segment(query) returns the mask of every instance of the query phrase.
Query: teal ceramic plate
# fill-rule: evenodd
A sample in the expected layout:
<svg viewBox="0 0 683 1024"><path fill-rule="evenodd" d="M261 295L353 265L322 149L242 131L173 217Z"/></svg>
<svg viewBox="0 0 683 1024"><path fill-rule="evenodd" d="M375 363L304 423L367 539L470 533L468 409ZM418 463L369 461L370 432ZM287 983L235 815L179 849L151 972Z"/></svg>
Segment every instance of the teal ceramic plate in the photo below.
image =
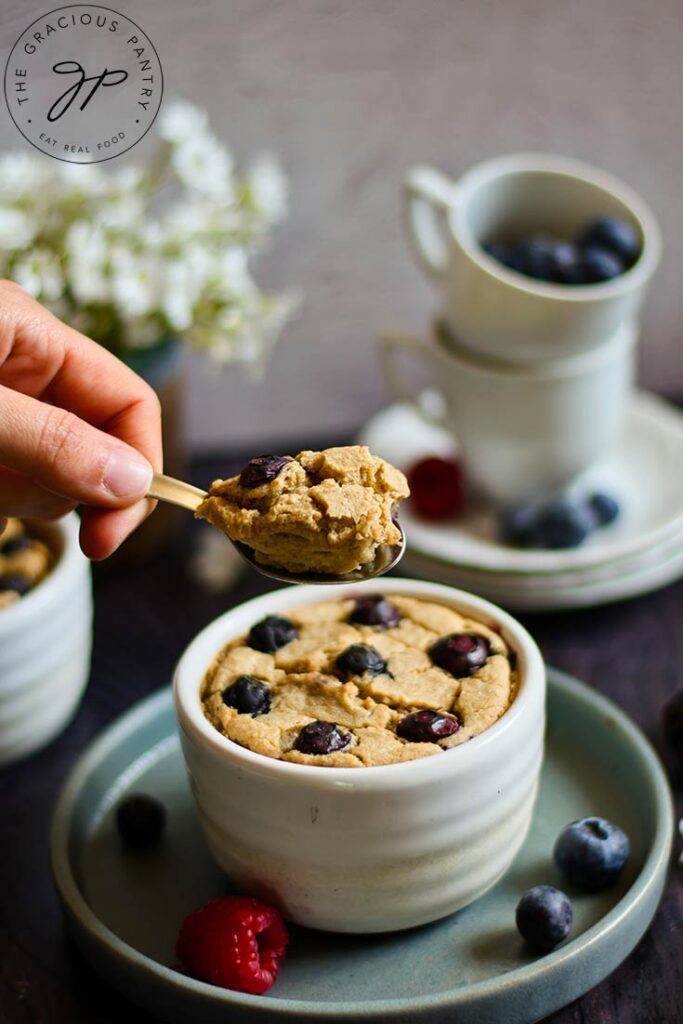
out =
<svg viewBox="0 0 683 1024"><path fill-rule="evenodd" d="M641 733L617 707L567 675L550 671L547 750L540 795L530 835L507 876L473 905L439 923L385 936L338 936L293 928L290 948L277 983L265 997L243 995L195 981L174 969L174 940L183 915L209 899L228 892L228 883L208 857L197 822L177 740L170 694L166 689L135 707L105 732L83 756L65 785L56 810L52 838L52 866L70 930L83 953L110 983L135 1002L172 1024L347 1022L381 1022L385 1024L528 1024L572 1001L603 979L628 955L650 923L663 889L674 823L666 780L659 762ZM600 895L574 895L575 925L571 940L547 956L531 956L515 931L514 910L521 893L533 883L563 884L552 863L551 850L558 831L567 821L595 813L617 822L631 836L632 857L619 885ZM157 795L166 805L170 816L165 840L153 851L137 854L124 849L113 825L114 808L121 796L135 790Z"/></svg>

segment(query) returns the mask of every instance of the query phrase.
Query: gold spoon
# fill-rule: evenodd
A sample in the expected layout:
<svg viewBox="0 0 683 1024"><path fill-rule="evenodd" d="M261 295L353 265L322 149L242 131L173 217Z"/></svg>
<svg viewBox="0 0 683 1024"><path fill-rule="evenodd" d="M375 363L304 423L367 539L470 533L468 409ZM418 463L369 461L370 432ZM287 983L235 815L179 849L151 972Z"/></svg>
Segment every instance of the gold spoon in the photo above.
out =
<svg viewBox="0 0 683 1024"><path fill-rule="evenodd" d="M255 554L252 548L228 538L243 559L263 575L280 582L325 585L358 582L371 579L387 572L399 562L405 551L406 543L405 536L400 526L396 523L401 533L401 540L395 545L386 544L378 545L374 560L348 573L340 574L288 573L283 569L266 566L256 561ZM152 498L180 506L194 512L207 496L206 492L185 482L160 474L155 474L148 494Z"/></svg>

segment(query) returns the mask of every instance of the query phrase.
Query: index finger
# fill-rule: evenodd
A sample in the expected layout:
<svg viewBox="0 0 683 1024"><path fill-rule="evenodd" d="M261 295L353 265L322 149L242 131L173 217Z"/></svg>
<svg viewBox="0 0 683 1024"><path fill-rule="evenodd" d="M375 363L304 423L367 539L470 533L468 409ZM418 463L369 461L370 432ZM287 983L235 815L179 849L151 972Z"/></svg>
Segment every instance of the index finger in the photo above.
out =
<svg viewBox="0 0 683 1024"><path fill-rule="evenodd" d="M0 384L68 410L92 425L126 442L145 455L155 469L160 471L162 464L162 451L159 401L153 389L114 355L76 330L63 323L19 288L3 283L3 291L8 291L8 299L2 305L2 334L0 338Z"/></svg>

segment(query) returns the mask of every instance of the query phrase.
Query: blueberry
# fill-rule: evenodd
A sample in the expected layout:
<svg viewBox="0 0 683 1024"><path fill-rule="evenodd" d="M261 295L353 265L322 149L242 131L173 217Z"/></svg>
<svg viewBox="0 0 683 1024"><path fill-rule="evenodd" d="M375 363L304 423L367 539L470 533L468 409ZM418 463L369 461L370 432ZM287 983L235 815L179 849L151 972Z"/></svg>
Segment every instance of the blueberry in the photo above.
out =
<svg viewBox="0 0 683 1024"><path fill-rule="evenodd" d="M266 653L273 653L293 640L298 636L298 632L294 624L288 619L275 615L271 615L252 626L248 636L248 645L253 649Z"/></svg>
<svg viewBox="0 0 683 1024"><path fill-rule="evenodd" d="M119 803L116 813L116 824L119 832L126 844L135 849L146 849L158 842L166 824L166 812L162 803L156 798L143 794L135 794L125 798Z"/></svg>
<svg viewBox="0 0 683 1024"><path fill-rule="evenodd" d="M513 247L506 243L495 241L488 241L483 243L482 247L490 256L502 264L508 266L512 266L513 255L514 251Z"/></svg>
<svg viewBox="0 0 683 1024"><path fill-rule="evenodd" d="M625 268L621 258L610 250L597 245L591 245L582 250L582 272L585 283L597 283L613 279L622 274Z"/></svg>
<svg viewBox="0 0 683 1024"><path fill-rule="evenodd" d="M556 242L553 254L555 269L555 280L560 283L569 284L585 284L584 269L581 252L569 242Z"/></svg>
<svg viewBox="0 0 683 1024"><path fill-rule="evenodd" d="M399 624L401 616L397 608L391 602L380 594L357 599L348 621L354 624L378 627L382 629L389 629L395 627Z"/></svg>
<svg viewBox="0 0 683 1024"><path fill-rule="evenodd" d="M340 677L346 682L353 677L359 677L367 675L375 677L387 671L387 664L376 649L368 645L360 644L354 644L345 649L337 658L335 664Z"/></svg>
<svg viewBox="0 0 683 1024"><path fill-rule="evenodd" d="M520 243L517 248L517 254L523 273L533 278L548 281L557 281L557 270L555 256L556 243L552 240L541 236L534 236Z"/></svg>
<svg viewBox="0 0 683 1024"><path fill-rule="evenodd" d="M459 722L455 717L430 710L420 710L407 715L398 722L396 730L398 736L412 742L430 742L435 743L442 739L452 735L459 730Z"/></svg>
<svg viewBox="0 0 683 1024"><path fill-rule="evenodd" d="M19 573L0 574L0 592L7 591L14 591L22 596L30 590L31 584L29 580L23 575Z"/></svg>
<svg viewBox="0 0 683 1024"><path fill-rule="evenodd" d="M571 884L584 891L595 891L605 888L615 881L628 859L630 847L629 840L623 831L609 821L596 817L588 817L569 824L562 830L555 844L553 855L556 863Z"/></svg>
<svg viewBox="0 0 683 1024"><path fill-rule="evenodd" d="M662 712L662 723L665 736L672 749L683 764L683 689L674 695L664 706Z"/></svg>
<svg viewBox="0 0 683 1024"><path fill-rule="evenodd" d="M595 515L585 504L563 497L552 501L539 510L536 522L526 546L550 549L572 548L581 544L597 525Z"/></svg>
<svg viewBox="0 0 683 1024"><path fill-rule="evenodd" d="M222 697L224 704L235 709L241 714L249 714L253 717L269 712L271 704L269 687L264 681L248 675L244 675L239 677L223 691Z"/></svg>
<svg viewBox="0 0 683 1024"><path fill-rule="evenodd" d="M317 720L308 724L301 729L295 743L295 749L303 753L310 754L324 755L342 749L348 745L351 740L351 735L341 730L337 724L330 722Z"/></svg>
<svg viewBox="0 0 683 1024"><path fill-rule="evenodd" d="M566 938L571 931L573 920L572 904L567 895L554 887L546 885L538 885L527 890L519 901L516 910L516 922L519 932L529 945L537 949L545 951L551 950Z"/></svg>
<svg viewBox="0 0 683 1024"><path fill-rule="evenodd" d="M33 540L29 537L25 535L21 535L10 538L3 543L0 536L0 554L6 557L12 556L30 549L33 547Z"/></svg>
<svg viewBox="0 0 683 1024"><path fill-rule="evenodd" d="M610 216L601 216L590 224L581 235L579 243L582 247L596 245L615 253L628 268L637 260L641 250L641 243L637 232L631 223L621 218Z"/></svg>
<svg viewBox="0 0 683 1024"><path fill-rule="evenodd" d="M484 665L490 654L490 646L488 640L479 634L471 633L453 633L437 641L429 650L429 654L434 664L448 672L456 678L462 678L470 676Z"/></svg>
<svg viewBox="0 0 683 1024"><path fill-rule="evenodd" d="M617 519L620 513L620 507L617 501L611 496L605 493L598 492L591 495L588 500L588 505L594 514L599 525L606 525Z"/></svg>
<svg viewBox="0 0 683 1024"><path fill-rule="evenodd" d="M286 456L268 454L255 457L249 461L240 474L239 481L243 488L254 488L269 482L277 477L286 464L291 460Z"/></svg>
<svg viewBox="0 0 683 1024"><path fill-rule="evenodd" d="M531 546L538 518L538 507L533 504L520 504L506 510L503 514L500 521L500 530L502 538L506 543L524 547Z"/></svg>

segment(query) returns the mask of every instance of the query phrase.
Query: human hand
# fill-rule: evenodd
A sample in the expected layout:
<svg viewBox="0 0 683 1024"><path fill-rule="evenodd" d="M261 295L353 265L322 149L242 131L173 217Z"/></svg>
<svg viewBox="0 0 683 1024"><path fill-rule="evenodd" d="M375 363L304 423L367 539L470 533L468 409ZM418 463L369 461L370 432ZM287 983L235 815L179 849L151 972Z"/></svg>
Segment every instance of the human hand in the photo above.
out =
<svg viewBox="0 0 683 1024"><path fill-rule="evenodd" d="M154 470L162 469L160 405L152 388L104 348L63 323L11 281L0 281L0 517L57 518L82 503L81 547L88 557L101 560L111 554L151 511L155 503L144 499Z"/></svg>

